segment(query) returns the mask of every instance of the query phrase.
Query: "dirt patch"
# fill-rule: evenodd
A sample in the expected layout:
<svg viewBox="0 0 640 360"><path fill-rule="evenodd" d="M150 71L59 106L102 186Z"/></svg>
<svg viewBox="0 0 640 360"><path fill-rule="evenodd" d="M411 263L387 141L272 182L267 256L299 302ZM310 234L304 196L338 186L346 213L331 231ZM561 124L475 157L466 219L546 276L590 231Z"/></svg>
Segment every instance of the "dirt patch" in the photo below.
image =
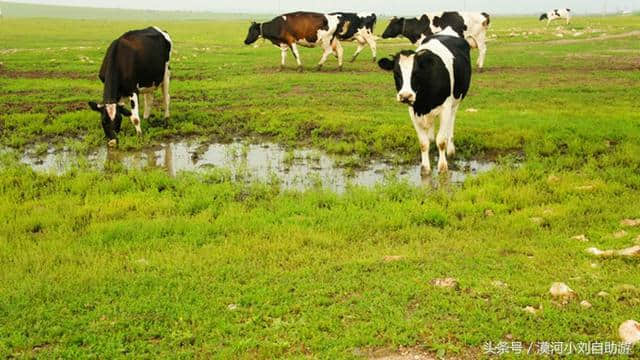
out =
<svg viewBox="0 0 640 360"><path fill-rule="evenodd" d="M93 79L98 80L97 75L92 75L66 71L45 71L41 70L35 71L26 71L10 70L5 67L0 67L0 77L16 79L22 78L33 79L46 78L50 78L81 79Z"/></svg>

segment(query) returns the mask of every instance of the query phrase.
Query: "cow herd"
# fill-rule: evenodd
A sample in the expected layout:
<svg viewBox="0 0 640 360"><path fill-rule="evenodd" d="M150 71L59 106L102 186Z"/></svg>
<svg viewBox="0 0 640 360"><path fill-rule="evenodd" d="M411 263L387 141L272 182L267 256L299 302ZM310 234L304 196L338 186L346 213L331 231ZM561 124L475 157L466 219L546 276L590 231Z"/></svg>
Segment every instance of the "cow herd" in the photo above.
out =
<svg viewBox="0 0 640 360"><path fill-rule="evenodd" d="M391 58L384 58L377 62L380 68L393 73L399 102L406 104L420 143L423 175L431 172L429 153L430 142L435 140L439 153L438 172L448 172L447 157L455 153L453 138L457 109L469 90L471 78L470 48L477 48L479 52L477 64L479 70L483 70L486 53L486 33L490 23L490 16L486 13L449 12L427 13L415 18L392 18L381 38L406 37L417 49L401 51ZM103 60L99 76L104 85L103 100L100 104L93 102L88 103L91 109L101 114L101 122L109 146L116 146L123 115L130 117L137 133L141 133L139 110L139 95L143 94L145 102L144 120L149 117L155 88L162 87L165 125L169 117L170 60L173 43L168 33L156 27L150 27L142 30L129 31L111 43ZM281 50L281 67L285 66L287 54L291 52L297 63L298 70L302 72L302 63L298 47L322 47L323 53L317 66L320 70L331 54L338 59L338 65L342 70L344 54L341 41L357 41L358 47L351 60L354 61L367 45L371 48L374 63L377 59L377 48L374 30L377 20L375 13L332 13L294 12L281 15L267 22L251 23L244 44L252 44L261 38L269 41ZM551 11L541 17L550 21L564 16L569 21L569 9ZM440 117L440 129L435 137L435 121ZM126 101L130 101L131 111L125 107Z"/></svg>

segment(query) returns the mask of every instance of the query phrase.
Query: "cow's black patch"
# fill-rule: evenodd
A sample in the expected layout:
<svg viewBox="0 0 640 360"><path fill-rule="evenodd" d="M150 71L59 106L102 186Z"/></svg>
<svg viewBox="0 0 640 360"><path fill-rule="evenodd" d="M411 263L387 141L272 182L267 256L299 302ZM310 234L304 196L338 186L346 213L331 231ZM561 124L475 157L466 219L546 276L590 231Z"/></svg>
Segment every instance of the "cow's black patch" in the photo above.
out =
<svg viewBox="0 0 640 360"><path fill-rule="evenodd" d="M439 17L434 17L433 21L433 25L442 29L445 29L446 27L450 27L457 33L462 37L464 37L464 33L467 29L467 26L465 25L464 18L457 12L445 12Z"/></svg>

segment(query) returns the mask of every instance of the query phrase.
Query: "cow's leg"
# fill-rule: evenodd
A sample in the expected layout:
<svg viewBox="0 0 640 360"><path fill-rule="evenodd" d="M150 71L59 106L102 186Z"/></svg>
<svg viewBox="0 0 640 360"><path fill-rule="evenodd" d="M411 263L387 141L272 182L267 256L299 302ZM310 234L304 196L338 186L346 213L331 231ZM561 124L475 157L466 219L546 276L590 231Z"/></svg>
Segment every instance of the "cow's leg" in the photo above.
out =
<svg viewBox="0 0 640 360"><path fill-rule="evenodd" d="M332 54L333 50L331 39L330 37L326 36L321 40L321 41L324 51L320 61L317 66L317 70L321 70L322 67L327 60L328 56Z"/></svg>
<svg viewBox="0 0 640 360"><path fill-rule="evenodd" d="M343 66L344 49L343 48L339 40L337 38L333 40L332 45L332 49L336 52L338 60L339 66L339 70L342 70Z"/></svg>
<svg viewBox="0 0 640 360"><path fill-rule="evenodd" d="M145 107L144 111L143 118L145 121L149 118L151 111L154 99L154 97L153 92L145 92L144 95L144 103Z"/></svg>
<svg viewBox="0 0 640 360"><path fill-rule="evenodd" d="M480 72L482 72L484 67L485 58L486 58L487 47L486 42L486 38L484 34L479 35L481 36L475 37L474 36L474 41L476 42L479 52L477 63Z"/></svg>
<svg viewBox="0 0 640 360"><path fill-rule="evenodd" d="M454 143L454 130L457 112L459 107L460 102L458 102L453 106L450 125L449 132L449 137L447 147L447 155L450 157L454 156L456 151Z"/></svg>
<svg viewBox="0 0 640 360"><path fill-rule="evenodd" d="M449 137L451 133L451 128L453 108L452 103L447 102L443 105L443 109L440 115L440 126L436 140L437 146L439 151L438 170L441 174L442 173L448 172L448 165L446 156L446 152L448 147Z"/></svg>
<svg viewBox="0 0 640 360"><path fill-rule="evenodd" d="M140 122L139 109L139 102L138 93L134 92L132 96L131 97L131 113L132 111L131 119L132 123L134 126L138 135L141 135L142 133Z"/></svg>
<svg viewBox="0 0 640 360"><path fill-rule="evenodd" d="M350 61L354 63L358 56L361 52L362 52L366 45L366 41L363 36L359 35L358 34L355 38L355 39L358 44L357 49Z"/></svg>
<svg viewBox="0 0 640 360"><path fill-rule="evenodd" d="M421 172L423 175L427 175L431 173L431 168L429 155L430 141L433 140L433 131L434 121L433 117L427 116L417 116L412 107L409 107L409 114L411 118L419 140L421 152Z"/></svg>
<svg viewBox="0 0 640 360"><path fill-rule="evenodd" d="M287 53L289 49L289 46L286 44L282 44L280 45L281 51L281 61L280 70L283 70L285 66Z"/></svg>
<svg viewBox="0 0 640 360"><path fill-rule="evenodd" d="M168 120L170 116L170 79L171 75L169 67L169 62L165 66L165 74L162 85L163 98L164 112L164 126L167 127L168 125Z"/></svg>
<svg viewBox="0 0 640 360"><path fill-rule="evenodd" d="M369 46L371 50L373 58L373 62L375 63L377 59L377 46L376 41L373 34L372 33L368 31L366 37L365 35L365 39Z"/></svg>
<svg viewBox="0 0 640 360"><path fill-rule="evenodd" d="M303 70L302 64L298 48L296 44L292 42L291 46L291 50L296 60L299 72L302 72Z"/></svg>

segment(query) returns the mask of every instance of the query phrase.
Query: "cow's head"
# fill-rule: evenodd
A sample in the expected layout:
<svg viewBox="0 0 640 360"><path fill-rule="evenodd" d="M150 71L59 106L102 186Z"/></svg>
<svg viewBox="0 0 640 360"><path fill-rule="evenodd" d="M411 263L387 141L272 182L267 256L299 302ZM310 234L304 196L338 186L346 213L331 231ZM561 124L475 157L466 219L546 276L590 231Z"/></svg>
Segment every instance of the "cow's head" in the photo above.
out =
<svg viewBox="0 0 640 360"><path fill-rule="evenodd" d="M122 121L122 115L131 117L132 113L122 105L114 104L99 104L95 102L89 102L88 104L91 109L101 114L101 122L105 135L109 140L109 145L114 147L117 143L117 137L116 133L120 132Z"/></svg>
<svg viewBox="0 0 640 360"><path fill-rule="evenodd" d="M416 52L409 50L404 50L390 58L383 58L377 63L382 70L393 71L397 93L397 100L402 103L413 105L416 100L417 95L413 85L414 73L417 69Z"/></svg>
<svg viewBox="0 0 640 360"><path fill-rule="evenodd" d="M261 24L254 22L252 22L249 28L247 37L246 38L244 42L247 46L255 42L262 36L261 29Z"/></svg>
<svg viewBox="0 0 640 360"><path fill-rule="evenodd" d="M539 19L539 21L541 21L547 19L548 19L548 17L547 13L545 13L541 15Z"/></svg>
<svg viewBox="0 0 640 360"><path fill-rule="evenodd" d="M399 36L402 35L403 30L403 26L406 19L402 18L393 17L390 21L387 27L383 33L381 37L385 39L388 38L394 38Z"/></svg>

